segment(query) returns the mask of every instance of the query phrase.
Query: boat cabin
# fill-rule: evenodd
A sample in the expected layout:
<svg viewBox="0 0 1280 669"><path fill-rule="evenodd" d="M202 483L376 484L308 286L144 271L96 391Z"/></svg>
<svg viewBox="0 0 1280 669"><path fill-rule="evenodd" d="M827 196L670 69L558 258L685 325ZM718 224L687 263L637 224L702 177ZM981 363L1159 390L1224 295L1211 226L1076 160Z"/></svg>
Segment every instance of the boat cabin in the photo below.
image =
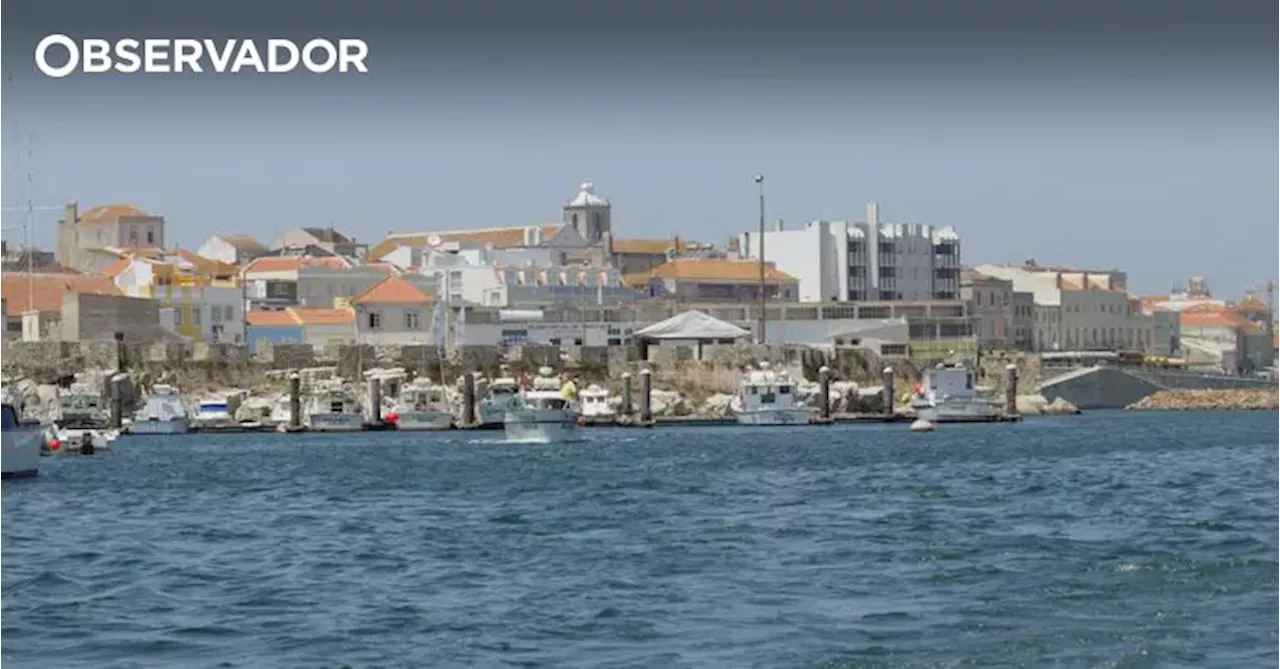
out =
<svg viewBox="0 0 1280 669"><path fill-rule="evenodd" d="M445 389L439 386L424 384L418 384L405 387L402 391L401 403L405 410L421 411L431 409L446 403Z"/></svg>
<svg viewBox="0 0 1280 669"><path fill-rule="evenodd" d="M558 396L540 395L526 396L523 401L528 408L539 410L551 410L560 411L565 410L568 406L568 401Z"/></svg>
<svg viewBox="0 0 1280 669"><path fill-rule="evenodd" d="M953 397L968 397L974 395L974 372L964 367L950 367L941 366L926 372L920 394Z"/></svg>
<svg viewBox="0 0 1280 669"><path fill-rule="evenodd" d="M756 408L777 406L790 407L796 405L795 388L793 381L786 372L776 372L770 369L767 363L761 363L760 369L748 372L741 384L740 394L743 407L748 410Z"/></svg>

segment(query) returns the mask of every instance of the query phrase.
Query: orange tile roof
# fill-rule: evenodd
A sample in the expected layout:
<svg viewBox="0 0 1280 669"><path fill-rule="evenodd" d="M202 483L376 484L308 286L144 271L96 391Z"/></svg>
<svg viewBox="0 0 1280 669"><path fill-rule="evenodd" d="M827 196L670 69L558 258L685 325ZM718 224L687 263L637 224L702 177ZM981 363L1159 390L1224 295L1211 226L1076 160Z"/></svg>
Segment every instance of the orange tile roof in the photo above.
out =
<svg viewBox="0 0 1280 669"><path fill-rule="evenodd" d="M276 326L293 326L299 324L292 313L288 310L250 310L245 313L246 323L251 326L265 327Z"/></svg>
<svg viewBox="0 0 1280 669"><path fill-rule="evenodd" d="M101 273L106 276L114 278L118 276L128 269L133 264L133 258L129 257L122 257L114 263L103 269Z"/></svg>
<svg viewBox="0 0 1280 669"><path fill-rule="evenodd" d="M426 304L435 301L432 297L424 291L406 280L397 276L390 276L371 287L362 294L350 300L350 304Z"/></svg>
<svg viewBox="0 0 1280 669"><path fill-rule="evenodd" d="M207 258L185 249L178 249L171 253L195 266L197 272L210 276L230 276L235 274L238 268L234 265Z"/></svg>
<svg viewBox="0 0 1280 669"><path fill-rule="evenodd" d="M110 277L98 275L38 274L29 275L14 273L6 273L0 280L0 293L6 300L10 315L17 315L34 307L38 311L57 311L61 309L64 295L71 293L80 293L110 295L123 295Z"/></svg>
<svg viewBox="0 0 1280 669"><path fill-rule="evenodd" d="M354 311L349 308L311 308L295 307L288 310L297 322L304 325L354 325L355 321Z"/></svg>
<svg viewBox="0 0 1280 669"><path fill-rule="evenodd" d="M1180 326L1185 329L1206 328L1242 328L1250 323L1236 312L1224 309L1205 309L1193 308L1182 311L1180 317Z"/></svg>
<svg viewBox="0 0 1280 669"><path fill-rule="evenodd" d="M151 217L147 213L131 205L123 204L112 204L92 207L79 214L79 222L93 224L114 222L123 217Z"/></svg>
<svg viewBox="0 0 1280 669"><path fill-rule="evenodd" d="M620 254L643 255L665 255L670 248L675 247L678 252L682 252L690 247L694 243L683 240L661 239L616 239L612 241L614 253Z"/></svg>
<svg viewBox="0 0 1280 669"><path fill-rule="evenodd" d="M370 249L366 256L367 260L378 261L401 245L417 248L425 247L428 238L435 234L443 242L456 242L461 245L474 246L484 246L491 243L496 248L510 248L523 246L525 230L531 227L541 229L542 240L548 240L564 228L564 223L551 224L437 232L425 232L420 234L392 235Z"/></svg>
<svg viewBox="0 0 1280 669"><path fill-rule="evenodd" d="M759 280L759 266L757 261L741 261L725 259L675 259L654 267L647 276L665 279L755 282ZM777 269L771 264L766 264L766 282L785 283L793 283L798 281L794 277Z"/></svg>
<svg viewBox="0 0 1280 669"><path fill-rule="evenodd" d="M332 256L322 257L288 256L264 256L256 259L248 263L240 270L242 274L250 274L256 272L281 272L296 271L303 267L327 267L333 269L345 269L350 266L344 259Z"/></svg>

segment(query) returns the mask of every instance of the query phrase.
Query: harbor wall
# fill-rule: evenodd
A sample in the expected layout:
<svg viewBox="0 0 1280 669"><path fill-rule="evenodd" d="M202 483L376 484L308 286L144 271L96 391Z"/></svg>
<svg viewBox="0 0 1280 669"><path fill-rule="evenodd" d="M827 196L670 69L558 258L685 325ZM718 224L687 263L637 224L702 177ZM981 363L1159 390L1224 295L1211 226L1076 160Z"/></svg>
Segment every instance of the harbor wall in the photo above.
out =
<svg viewBox="0 0 1280 669"><path fill-rule="evenodd" d="M1123 409L1161 391L1172 390L1206 390L1261 389L1272 385L1264 379L1177 371L1137 369L1108 366L1100 366L1073 370L1046 380L1038 386L1040 394L1050 401L1060 397L1083 409Z"/></svg>

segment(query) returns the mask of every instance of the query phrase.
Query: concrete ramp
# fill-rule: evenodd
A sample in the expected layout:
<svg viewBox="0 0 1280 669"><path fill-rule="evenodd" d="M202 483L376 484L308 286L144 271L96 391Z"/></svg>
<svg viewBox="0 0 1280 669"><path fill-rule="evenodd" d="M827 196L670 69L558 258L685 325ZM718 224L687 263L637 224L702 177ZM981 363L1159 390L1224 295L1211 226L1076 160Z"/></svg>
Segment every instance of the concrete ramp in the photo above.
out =
<svg viewBox="0 0 1280 669"><path fill-rule="evenodd" d="M1158 391L1166 388L1149 380L1137 377L1122 368L1103 366L1077 369L1049 379L1039 385L1037 389L1050 403L1059 397L1085 410L1108 409L1121 409Z"/></svg>
<svg viewBox="0 0 1280 669"><path fill-rule="evenodd" d="M1241 389L1264 388L1271 384L1263 379L1179 371L1138 369L1106 366L1076 369L1046 380L1036 388L1050 403L1059 396L1082 409L1121 409L1161 390L1221 389Z"/></svg>

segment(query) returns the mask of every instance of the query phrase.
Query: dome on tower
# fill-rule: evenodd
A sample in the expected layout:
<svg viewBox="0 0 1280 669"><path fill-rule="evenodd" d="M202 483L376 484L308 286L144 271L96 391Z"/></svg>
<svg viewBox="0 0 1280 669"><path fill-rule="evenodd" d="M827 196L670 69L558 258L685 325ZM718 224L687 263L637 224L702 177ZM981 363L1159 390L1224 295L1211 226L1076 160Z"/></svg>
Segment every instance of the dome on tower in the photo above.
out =
<svg viewBox="0 0 1280 669"><path fill-rule="evenodd" d="M609 206L609 202L596 195L594 184L589 181L581 184L578 194L565 205L568 207L590 207Z"/></svg>

